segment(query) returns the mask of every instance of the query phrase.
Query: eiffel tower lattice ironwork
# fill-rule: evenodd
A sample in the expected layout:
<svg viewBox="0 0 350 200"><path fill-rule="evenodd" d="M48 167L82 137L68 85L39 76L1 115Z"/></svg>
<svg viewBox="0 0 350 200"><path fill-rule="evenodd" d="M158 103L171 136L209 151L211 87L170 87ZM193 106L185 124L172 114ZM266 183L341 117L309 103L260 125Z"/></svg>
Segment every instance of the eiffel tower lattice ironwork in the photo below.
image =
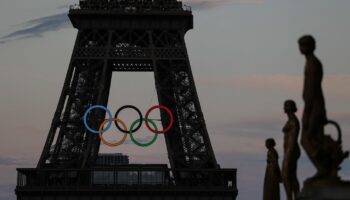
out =
<svg viewBox="0 0 350 200"><path fill-rule="evenodd" d="M38 167L52 166L59 167L87 167L94 163L99 150L100 141L97 134L89 134L82 122L83 114L92 104L106 105L108 100L112 71L154 71L159 103L170 108L175 117L173 128L165 136L170 163L173 168L217 168L217 164L209 138L194 83L184 39L184 35L192 26L192 15L190 11L183 10L182 3L174 0L160 1L139 1L145 4L136 4L132 1L110 1L116 3L109 6L108 1L82 1L79 9L71 9L69 16L74 26L79 30L70 64L62 92L47 140ZM162 122L165 128L169 122L167 113L161 113ZM105 112L96 113L99 124L103 121ZM124 16L112 10L124 9ZM125 11L126 7L131 11ZM106 13L104 9L111 11ZM143 12L139 13L140 8Z"/></svg>
<svg viewBox="0 0 350 200"><path fill-rule="evenodd" d="M78 188L87 186L101 192L92 186L101 184L96 177L101 171L96 170L94 165L100 148L100 140L97 134L90 134L85 127L82 119L85 112L92 105L107 105L113 72L153 72L159 104L169 107L175 119L171 130L164 135L171 169L160 168L156 166L138 166L128 165L121 169L117 168L109 169L110 185L146 185L143 171L152 170L154 176L161 173L163 178L157 179L156 183L168 188L172 192L176 191L177 196L193 192L205 199L209 192L223 198L226 194L227 199L235 199L237 194L235 169L221 169L217 163L211 144L197 94L186 47L184 37L187 31L193 28L193 16L190 7L186 7L180 2L176 0L80 0L79 4L71 7L68 15L73 25L78 31L70 63L62 91L46 142L36 169L18 169L19 176L16 192L19 199L26 199L26 186L30 187L31 194L37 193L44 200L43 191L51 191L50 183L54 186L63 185L67 187L74 185L74 189L66 190L82 199L110 199L106 197L84 198L73 192L82 191L87 192ZM97 129L105 118L105 112L101 110L94 110L90 115L88 121L93 129ZM167 126L170 120L167 113L161 111L161 119L163 127ZM127 175L127 182L119 177L126 171L130 171ZM204 186L214 186L212 190L197 189ZM179 189L181 186L191 186L191 188ZM158 191L153 188L153 192Z"/></svg>

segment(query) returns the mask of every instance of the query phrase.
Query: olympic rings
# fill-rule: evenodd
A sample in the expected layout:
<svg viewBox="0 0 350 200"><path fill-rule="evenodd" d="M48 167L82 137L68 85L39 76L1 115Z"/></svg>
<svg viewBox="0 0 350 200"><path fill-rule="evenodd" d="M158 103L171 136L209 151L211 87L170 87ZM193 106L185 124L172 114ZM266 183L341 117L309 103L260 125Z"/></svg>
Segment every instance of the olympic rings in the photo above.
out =
<svg viewBox="0 0 350 200"><path fill-rule="evenodd" d="M102 134L103 133L109 129L112 123L112 115L108 108L105 107L101 105L93 105L95 106L91 106L85 113L83 119L84 124L87 129L91 132L97 134L100 132L95 130L94 130L91 128L89 126L87 122L87 116L90 111L96 108L98 108L102 109L106 111L109 117L109 121L107 126L104 130L103 128Z"/></svg>
<svg viewBox="0 0 350 200"><path fill-rule="evenodd" d="M164 110L169 114L170 118L170 122L167 128L166 127L163 131L153 130L149 125L148 120L145 121L147 128L152 132L158 134L164 134L164 133L169 131L172 128L174 120L173 115L169 108L168 108L164 106L160 105L158 106L154 106L149 109L146 114L145 118L148 119L149 115L153 110L158 108Z"/></svg>
<svg viewBox="0 0 350 200"><path fill-rule="evenodd" d="M141 147L146 147L152 145L156 140L159 134L168 132L172 128L174 121L173 115L170 109L162 105L156 106L151 107L147 112L145 118L143 118L142 114L137 107L131 105L127 105L120 108L117 111L114 118L112 118L112 115L109 109L104 106L100 105L95 105L88 108L85 113L83 117L83 121L86 128L89 132L94 133L99 135L99 137L103 144L111 147L115 147L120 145L124 143L129 134L132 142ZM148 119L149 115L153 110L158 108L158 109L165 110L169 115L170 117L170 122L168 126L162 131L158 131L157 126L153 120ZM105 110L109 118L104 120L99 127L98 131L93 129L88 125L87 120L87 116L92 110L97 108ZM154 137L150 142L146 143L140 143L133 137L133 133L140 129L140 128L144 120L147 127L151 132L155 133ZM118 129L119 130L124 133L124 135L121 140L115 143L111 143L106 141L103 137L103 133L107 131L110 127L113 121ZM138 114L140 118L134 121L131 125L129 131L126 125L122 120L118 118L119 113L126 108L130 108L135 110ZM152 129L149 124L150 122L154 129ZM107 122L109 123L104 129L104 127ZM122 127L120 127L118 123L120 123ZM134 126L138 123L137 127Z"/></svg>
<svg viewBox="0 0 350 200"><path fill-rule="evenodd" d="M158 134L154 134L154 136L152 140L150 142L146 143L141 143L135 140L135 138L133 136L133 128L137 122L138 123L141 120L139 119L138 119L134 121L131 126L129 131L131 140L132 141L137 145L141 147L146 147L152 145L156 140L158 136ZM156 131L157 129L157 127L153 120L144 118L143 120L142 118L142 121L146 121L150 122L153 127L154 127Z"/></svg>
<svg viewBox="0 0 350 200"><path fill-rule="evenodd" d="M130 105L126 105L118 109L116 113L115 114L115 118L118 119L118 116L120 112L126 108L130 108L135 110L138 113L139 117L139 123L137 127L136 126L135 130L132 130L133 133L140 129L141 126L143 121L142 119L143 117L141 112L137 107ZM115 124L118 130L124 133L128 133L130 132L125 129L123 130L118 124L116 120L115 123ZM131 129L130 130L131 132Z"/></svg>
<svg viewBox="0 0 350 200"><path fill-rule="evenodd" d="M99 129L99 133L98 131L99 137L104 144L111 147L115 147L120 145L124 143L127 138L127 133L125 133L123 137L119 142L115 143L110 143L105 140L102 135L102 131L104 126L109 120L110 119L105 119L103 123L101 125ZM112 119L115 123L116 122L122 123L121 124L125 130L127 130L127 126L126 125L123 121L119 119L114 118Z"/></svg>

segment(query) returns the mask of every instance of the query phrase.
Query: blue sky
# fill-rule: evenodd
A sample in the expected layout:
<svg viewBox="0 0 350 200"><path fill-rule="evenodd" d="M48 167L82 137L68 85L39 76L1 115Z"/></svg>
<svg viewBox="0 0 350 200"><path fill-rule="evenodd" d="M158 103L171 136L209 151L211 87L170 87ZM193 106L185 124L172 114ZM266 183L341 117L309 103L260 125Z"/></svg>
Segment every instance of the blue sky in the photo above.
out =
<svg viewBox="0 0 350 200"><path fill-rule="evenodd" d="M194 9L194 29L188 32L186 40L199 96L213 147L221 167L238 168L239 200L261 199L265 167L266 151L264 147L264 140L269 137L275 138L281 161L283 156L282 150L283 138L281 130L286 120L282 107L284 100L293 99L297 102L300 116L303 108L301 96L304 59L298 51L297 39L304 34L313 34L317 41L317 55L323 63L325 75L323 84L329 118L339 121L344 133L344 149L350 149L350 91L348 85L350 85L350 38L350 15L348 11L350 4L347 0L187 0ZM0 91L1 97L0 114L0 132L3 139L0 142L0 199L14 199L14 187L16 179L15 167L34 167L40 155L58 100L73 47L76 33L66 17L68 6L75 2L66 0L57 1L37 0L0 0ZM157 103L154 93L154 81L151 74L133 73L113 74L113 78L109 108L116 108L126 104L133 104L145 111L149 106ZM141 149L129 144L113 150L102 145L101 152L123 152L130 155L132 162L138 163L167 162L166 150L164 141L161 137L153 147ZM307 158L303 155L299 163L299 178L301 182L315 171ZM345 160L341 174L345 178L350 179L350 161ZM327 132L335 132L331 128Z"/></svg>

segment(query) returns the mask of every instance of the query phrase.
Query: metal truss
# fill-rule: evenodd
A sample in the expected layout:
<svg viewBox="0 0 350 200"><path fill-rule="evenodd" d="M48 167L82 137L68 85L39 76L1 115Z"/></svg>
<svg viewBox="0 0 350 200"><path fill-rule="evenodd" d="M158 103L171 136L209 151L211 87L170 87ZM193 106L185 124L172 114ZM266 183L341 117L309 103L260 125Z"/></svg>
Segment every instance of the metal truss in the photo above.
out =
<svg viewBox="0 0 350 200"><path fill-rule="evenodd" d="M84 168L93 165L99 150L100 141L97 135L91 134L85 129L82 119L87 108L94 104L107 105L112 73L114 71L153 71L159 100L159 104L169 107L174 115L174 126L165 136L169 160L172 168L176 169L201 168L206 169L218 167L208 134L198 98L185 44L184 36L188 28L188 24L192 24L192 17L184 19L182 15L178 17L173 15L167 24L159 15L146 19L153 26L137 25L115 27L110 23L102 18L99 24L93 23L89 26L79 27L81 20L89 19L90 15L71 16L79 30L69 67L61 95L41 157L38 164L38 168L56 167L61 168ZM89 123L95 130L104 119L105 113L95 109L88 117ZM165 112L161 112L162 123L165 128L169 122L169 117ZM158 2L168 2L164 0L142 2L152 2L152 6ZM84 3L103 2L89 0ZM128 17L123 16L124 24L129 24L124 20ZM135 16L130 16L131 20L135 20ZM121 3L124 1L108 1ZM163 20L161 23L155 19ZM183 24L184 20L190 21ZM118 17L114 21L118 22ZM168 0L174 2L178 1Z"/></svg>

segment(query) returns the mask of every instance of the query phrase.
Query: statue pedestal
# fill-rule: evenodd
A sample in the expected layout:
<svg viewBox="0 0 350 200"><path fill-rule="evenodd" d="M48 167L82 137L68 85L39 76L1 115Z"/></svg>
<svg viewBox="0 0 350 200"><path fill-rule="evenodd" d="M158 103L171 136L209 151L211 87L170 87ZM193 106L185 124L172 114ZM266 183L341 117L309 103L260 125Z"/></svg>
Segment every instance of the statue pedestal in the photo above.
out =
<svg viewBox="0 0 350 200"><path fill-rule="evenodd" d="M344 181L339 181L341 180L337 181L317 181L310 183L305 183L303 188L297 199L298 200L350 200L350 182Z"/></svg>

